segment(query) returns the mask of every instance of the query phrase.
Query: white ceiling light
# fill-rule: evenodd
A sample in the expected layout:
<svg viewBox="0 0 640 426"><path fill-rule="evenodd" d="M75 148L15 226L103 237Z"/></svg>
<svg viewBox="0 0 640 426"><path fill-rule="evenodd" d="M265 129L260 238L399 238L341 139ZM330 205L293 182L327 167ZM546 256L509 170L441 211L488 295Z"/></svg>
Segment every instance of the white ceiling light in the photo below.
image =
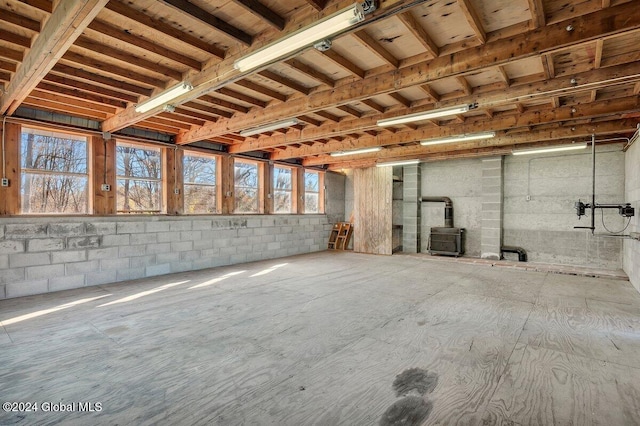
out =
<svg viewBox="0 0 640 426"><path fill-rule="evenodd" d="M412 165L420 163L420 160L416 159L412 160L409 160L393 162L381 163L376 164L376 167L380 167L399 166Z"/></svg>
<svg viewBox="0 0 640 426"><path fill-rule="evenodd" d="M533 149L528 149L516 150L512 151L512 155L522 155L535 154L555 152L561 151L578 150L587 148L587 143L580 144L564 145L554 147Z"/></svg>
<svg viewBox="0 0 640 426"><path fill-rule="evenodd" d="M271 131L279 129L293 126L299 124L299 120L295 118L285 120L268 124L261 126L249 129L239 132L240 136L247 137L252 136L257 134Z"/></svg>
<svg viewBox="0 0 640 426"><path fill-rule="evenodd" d="M453 107L434 110L410 114L402 116L378 120L377 125L382 127L395 125L443 117L459 114L466 112L477 107L476 103L475 104L462 105Z"/></svg>
<svg viewBox="0 0 640 426"><path fill-rule="evenodd" d="M469 141L487 139L492 138L496 136L496 132L484 132L480 133L468 134L429 140L421 141L420 144L424 146L432 145L449 143L465 141Z"/></svg>
<svg viewBox="0 0 640 426"><path fill-rule="evenodd" d="M239 59L234 62L234 67L241 72L249 71L256 68L280 59L313 45L317 42L335 35L365 19L365 13L362 6L356 3L352 6L335 13L313 24L296 31L270 44Z"/></svg>
<svg viewBox="0 0 640 426"><path fill-rule="evenodd" d="M333 152L330 155L334 157L353 155L368 153L376 152L380 151L383 147L374 147L370 148L366 148L347 151L343 151Z"/></svg>
<svg viewBox="0 0 640 426"><path fill-rule="evenodd" d="M193 86L189 83L183 81L177 85L170 88L158 94L139 104L135 108L136 113L143 113L151 110L157 107L164 105L178 97L192 90Z"/></svg>

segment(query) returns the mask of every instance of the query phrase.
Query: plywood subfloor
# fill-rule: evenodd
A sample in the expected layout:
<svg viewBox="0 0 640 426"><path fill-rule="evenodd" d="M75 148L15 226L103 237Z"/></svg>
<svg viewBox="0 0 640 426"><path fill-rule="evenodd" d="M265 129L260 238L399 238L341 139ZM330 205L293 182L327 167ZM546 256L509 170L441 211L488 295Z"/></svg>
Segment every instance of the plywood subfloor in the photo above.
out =
<svg viewBox="0 0 640 426"><path fill-rule="evenodd" d="M0 424L140 424L265 425L571 424L640 425L640 296L627 281L574 276L432 260L417 256L376 256L351 253L327 252L25 298L0 301L0 400L61 403L101 402L101 412L37 412L0 414Z"/></svg>

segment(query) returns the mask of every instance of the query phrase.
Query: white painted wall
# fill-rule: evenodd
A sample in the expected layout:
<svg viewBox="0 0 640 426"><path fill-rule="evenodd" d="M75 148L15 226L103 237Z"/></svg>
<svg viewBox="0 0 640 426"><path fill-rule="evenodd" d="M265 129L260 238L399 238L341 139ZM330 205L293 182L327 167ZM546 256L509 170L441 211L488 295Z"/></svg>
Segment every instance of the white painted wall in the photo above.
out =
<svg viewBox="0 0 640 426"><path fill-rule="evenodd" d="M640 141L636 141L628 150L625 154L625 201L630 202L635 209L635 215L632 219L628 232L640 232ZM623 265L625 271L634 287L640 291L640 241L634 240L624 240Z"/></svg>

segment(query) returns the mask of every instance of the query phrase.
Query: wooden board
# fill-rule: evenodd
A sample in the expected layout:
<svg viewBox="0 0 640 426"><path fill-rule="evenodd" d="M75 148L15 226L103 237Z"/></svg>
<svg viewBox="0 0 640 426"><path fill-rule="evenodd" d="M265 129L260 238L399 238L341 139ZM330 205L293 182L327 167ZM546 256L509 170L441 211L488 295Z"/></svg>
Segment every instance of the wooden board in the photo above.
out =
<svg viewBox="0 0 640 426"><path fill-rule="evenodd" d="M374 168L354 170L354 252L392 255L392 168L388 167L378 168Z"/></svg>

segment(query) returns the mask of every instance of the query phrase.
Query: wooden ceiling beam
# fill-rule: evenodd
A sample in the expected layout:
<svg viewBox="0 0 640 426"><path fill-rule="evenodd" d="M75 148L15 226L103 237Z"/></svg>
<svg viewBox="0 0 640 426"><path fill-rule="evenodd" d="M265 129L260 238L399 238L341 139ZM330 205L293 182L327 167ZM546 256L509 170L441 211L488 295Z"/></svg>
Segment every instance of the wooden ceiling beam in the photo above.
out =
<svg viewBox="0 0 640 426"><path fill-rule="evenodd" d="M463 13L467 21L473 30L477 38L483 45L487 39L486 33L483 28L481 19L479 17L475 9L469 0L457 0L458 4L462 10Z"/></svg>
<svg viewBox="0 0 640 426"><path fill-rule="evenodd" d="M588 124L536 130L515 135L504 136L500 135L489 140L463 142L452 144L433 145L429 146L414 145L402 147L389 147L376 153L359 155L357 160L388 160L411 156L423 156L432 153L446 153L464 149L485 148L494 153L497 147L532 143L543 141L578 138L586 138L595 133L599 135L617 134L631 132L635 129L635 120L627 119L592 124ZM330 164L336 164L349 161L347 157L332 157L327 154L306 158L302 162L304 166L314 166ZM271 154L274 161L281 157L281 152ZM347 140L346 146L339 150L351 149ZM417 134L414 140L421 140ZM306 150L306 147L300 147L300 151ZM377 138L389 136L378 135ZM419 130L413 133L419 134Z"/></svg>
<svg viewBox="0 0 640 426"><path fill-rule="evenodd" d="M367 106L380 113L384 113L385 111L385 107L384 107L373 100L371 99L364 99L360 102Z"/></svg>
<svg viewBox="0 0 640 426"><path fill-rule="evenodd" d="M500 77L505 84L507 88L511 85L511 81L504 67L505 66L497 66L496 69L498 72Z"/></svg>
<svg viewBox="0 0 640 426"><path fill-rule="evenodd" d="M31 38L19 35L6 30L0 28L0 39L9 43L13 44L29 49L31 46Z"/></svg>
<svg viewBox="0 0 640 426"><path fill-rule="evenodd" d="M328 76L313 68L309 66L297 59L292 59L282 62L286 65L306 75L317 82L330 88L333 88L335 85L335 81Z"/></svg>
<svg viewBox="0 0 640 426"><path fill-rule="evenodd" d="M427 33L426 31L420 24L413 16L410 11L398 14L399 19L414 36L423 46L430 55L435 58L439 56L439 48Z"/></svg>
<svg viewBox="0 0 640 426"><path fill-rule="evenodd" d="M261 108L265 108L268 103L266 102L244 94L232 89L225 87L218 89L217 92L219 94L230 97L236 100L251 104L252 105L257 106Z"/></svg>
<svg viewBox="0 0 640 426"><path fill-rule="evenodd" d="M164 47L159 44L153 42L133 35L99 20L95 20L88 25L88 28L99 33L150 52L181 64L185 65L194 70L199 71L202 69L202 64L196 60L180 53Z"/></svg>
<svg viewBox="0 0 640 426"><path fill-rule="evenodd" d="M97 42L85 36L80 36L73 45L94 52L98 52L111 58L121 61L130 65L136 66L152 72L162 74L174 80L179 81L182 79L182 73L163 65L128 53Z"/></svg>
<svg viewBox="0 0 640 426"><path fill-rule="evenodd" d="M261 94L270 98L278 100L282 102L286 102L288 98L286 95L254 82L247 79L235 81L234 84L245 88Z"/></svg>
<svg viewBox="0 0 640 426"><path fill-rule="evenodd" d="M74 96L68 96L65 94L60 92L54 93L36 88L29 95L30 98L37 99L53 103L73 106L82 108L89 109L108 114L113 114L117 108L121 108L121 106L115 106L92 101Z"/></svg>
<svg viewBox="0 0 640 426"><path fill-rule="evenodd" d="M405 107L406 108L410 108L412 103L406 98L400 94L396 92L393 92L388 94L388 95L401 105Z"/></svg>
<svg viewBox="0 0 640 426"><path fill-rule="evenodd" d="M331 61L335 64L339 66L353 75L358 77L363 80L365 76L365 71L360 68L352 62L347 59L336 52L332 50L328 50L324 52L320 52L315 50L318 54Z"/></svg>
<svg viewBox="0 0 640 426"><path fill-rule="evenodd" d="M99 112L91 108L81 108L67 104L57 103L53 103L49 101L28 97L22 102L22 105L27 106L34 107L34 108L52 112L66 114L81 118L85 118L93 120L103 120L109 115L106 113Z"/></svg>
<svg viewBox="0 0 640 426"><path fill-rule="evenodd" d="M318 127L322 125L323 123L322 121L318 120L317 120L306 115L303 115L296 117L300 120L313 126Z"/></svg>
<svg viewBox="0 0 640 426"><path fill-rule="evenodd" d="M20 104L45 76L101 10L108 0L59 0L52 14L33 43L33 44L17 71L13 76L0 100L0 114L6 114L11 115Z"/></svg>
<svg viewBox="0 0 640 426"><path fill-rule="evenodd" d="M135 85L119 80L103 76L70 66L58 62L51 71L57 75L65 77L70 76L102 85L108 88L111 88L134 94L146 96L150 96L152 92L152 89Z"/></svg>
<svg viewBox="0 0 640 426"><path fill-rule="evenodd" d="M352 34L360 43L377 56L382 60L395 68L399 68L399 60L396 58L388 51L376 40L372 37L364 30L360 30L355 32Z"/></svg>
<svg viewBox="0 0 640 426"><path fill-rule="evenodd" d="M229 118L234 114L227 111L205 105L200 104L194 101L191 101L181 105L184 106L183 107L215 116Z"/></svg>
<svg viewBox="0 0 640 426"><path fill-rule="evenodd" d="M222 108L238 112L245 113L249 112L249 108L230 102L220 99L210 95L204 95L198 99L210 104L216 105Z"/></svg>
<svg viewBox="0 0 640 426"><path fill-rule="evenodd" d="M163 34L163 35L190 45L198 49L211 54L221 59L225 58L225 51L214 44L208 43L201 39L180 30L162 21L154 19L153 17L129 7L123 3L115 1L111 1L104 7L120 15Z"/></svg>
<svg viewBox="0 0 640 426"><path fill-rule="evenodd" d="M336 108L352 116L357 118L361 118L363 115L363 113L356 109L348 105L341 105Z"/></svg>
<svg viewBox="0 0 640 426"><path fill-rule="evenodd" d="M259 116L239 116L178 135L177 140L182 144L245 128L250 124L254 126L316 110L324 109L398 90L461 75L469 74L487 67L506 64L515 60L538 56L542 52L551 52L608 35L624 33L640 28L640 9L628 2L596 12L574 18L569 21L578 30L571 32L566 31L567 22L561 22L511 37L491 42L443 57L439 57L422 63L375 75L361 80L351 81L338 88L311 93L308 97L294 100L264 109ZM129 121L123 118L105 128L118 127Z"/></svg>
<svg viewBox="0 0 640 426"><path fill-rule="evenodd" d="M7 47L2 47L2 49L0 49L0 58L3 58L8 59L17 62L22 62L24 57L23 53L21 51L12 49Z"/></svg>
<svg viewBox="0 0 640 426"><path fill-rule="evenodd" d="M41 25L39 21L21 15L10 10L4 9L0 15L0 20L26 29L34 32L39 33L41 29Z"/></svg>
<svg viewBox="0 0 640 426"><path fill-rule="evenodd" d="M341 117L337 116L326 111L317 111L313 114L315 114L328 120L334 123L337 123L341 121Z"/></svg>
<svg viewBox="0 0 640 426"><path fill-rule="evenodd" d="M305 0L306 2L316 10L318 11L322 11L324 8L327 2L327 0Z"/></svg>
<svg viewBox="0 0 640 426"><path fill-rule="evenodd" d="M188 15L208 25L218 31L225 34L246 46L251 46L253 39L251 35L231 25L187 0L158 0L165 4L171 6L180 13Z"/></svg>
<svg viewBox="0 0 640 426"><path fill-rule="evenodd" d="M232 0L237 4L243 7L245 10L261 19L281 32L285 27L286 22L284 18L257 0Z"/></svg>
<svg viewBox="0 0 640 426"><path fill-rule="evenodd" d="M69 50L70 51L65 52L61 59L78 64L84 67L89 67L106 72L112 75L121 77L145 84L149 84L158 87L163 87L167 84L164 80L134 71L132 69L118 66L110 62L103 61L95 58L86 56Z"/></svg>
<svg viewBox="0 0 640 426"><path fill-rule="evenodd" d="M288 88L293 90L306 96L310 93L310 89L288 78L282 76L273 72L268 70L263 70L257 74L272 81L280 84Z"/></svg>
<svg viewBox="0 0 640 426"><path fill-rule="evenodd" d="M81 88L73 88L60 86L56 84L48 83L46 78L36 86L36 89L54 94L58 93L65 96L74 98L76 99L85 100L99 104L103 104L122 109L126 108L126 102L97 94L89 93L83 90L77 90Z"/></svg>
<svg viewBox="0 0 640 426"><path fill-rule="evenodd" d="M604 41L603 39L600 39L596 40L596 46L594 54L594 68L600 68L602 63L603 45Z"/></svg>
<svg viewBox="0 0 640 426"><path fill-rule="evenodd" d="M433 102L437 102L440 101L440 95L428 84L424 84L419 86L419 87Z"/></svg>
<svg viewBox="0 0 640 426"><path fill-rule="evenodd" d="M473 93L473 89L472 88L464 76L458 76L460 77L456 77L456 80L459 85L467 96L471 95Z"/></svg>
<svg viewBox="0 0 640 426"><path fill-rule="evenodd" d="M496 113L490 122L481 117L473 120L469 119L464 122L440 127L424 126L419 128L415 131L399 131L392 135L380 136L380 140L369 140L364 138L357 141L357 147L384 146L424 139L452 136L461 134L512 129L527 126L561 122L578 118L590 118L631 112L640 107L640 99L634 96L613 100L601 101L576 107L567 106L540 111L526 111L520 115L506 112ZM277 138L256 143L239 145L234 147L234 152L245 152L264 149L271 146L291 144L309 140L309 136L314 135L311 139L331 137L341 133L336 131L330 132L328 128L322 127L315 129L306 129L296 137L292 135L285 141ZM281 153L277 159L281 159L323 154L332 150L336 150L336 146L326 145L326 151L315 149L303 151L297 151L291 150Z"/></svg>
<svg viewBox="0 0 640 426"><path fill-rule="evenodd" d="M533 24L534 28L538 28L546 26L546 18L544 9L543 0L528 0L529 8L531 16L531 20Z"/></svg>

